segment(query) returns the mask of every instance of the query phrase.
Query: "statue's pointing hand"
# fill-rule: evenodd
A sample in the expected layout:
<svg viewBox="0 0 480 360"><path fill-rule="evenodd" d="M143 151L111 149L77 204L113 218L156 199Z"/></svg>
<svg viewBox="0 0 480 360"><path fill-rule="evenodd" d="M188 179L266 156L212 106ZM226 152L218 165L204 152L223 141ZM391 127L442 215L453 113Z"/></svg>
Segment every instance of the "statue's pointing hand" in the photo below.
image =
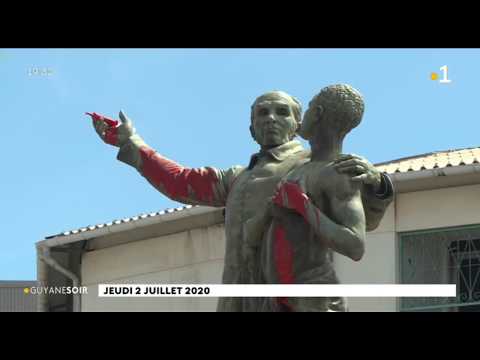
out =
<svg viewBox="0 0 480 360"><path fill-rule="evenodd" d="M90 116L91 116L93 121L93 125L97 133L104 142L114 146L121 147L131 136L135 134L135 130L133 126L132 122L121 110L119 114L120 122L120 126L118 120L114 120L105 116L95 113L85 113Z"/></svg>

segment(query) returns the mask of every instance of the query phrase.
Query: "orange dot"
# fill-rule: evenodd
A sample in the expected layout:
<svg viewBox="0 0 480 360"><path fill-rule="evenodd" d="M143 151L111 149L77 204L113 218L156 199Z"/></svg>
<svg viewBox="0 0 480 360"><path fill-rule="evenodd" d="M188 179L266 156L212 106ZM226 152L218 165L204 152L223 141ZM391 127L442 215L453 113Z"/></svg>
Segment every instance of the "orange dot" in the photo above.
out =
<svg viewBox="0 0 480 360"><path fill-rule="evenodd" d="M438 74L434 72L430 74L432 75L430 76L431 80L438 80Z"/></svg>

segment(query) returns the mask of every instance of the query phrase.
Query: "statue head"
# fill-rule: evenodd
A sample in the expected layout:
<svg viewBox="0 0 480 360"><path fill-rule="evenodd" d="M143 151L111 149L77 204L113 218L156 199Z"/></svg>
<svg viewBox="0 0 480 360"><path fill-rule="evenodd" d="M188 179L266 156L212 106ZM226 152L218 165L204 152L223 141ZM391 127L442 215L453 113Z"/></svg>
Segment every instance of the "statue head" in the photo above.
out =
<svg viewBox="0 0 480 360"><path fill-rule="evenodd" d="M300 126L301 118L301 103L294 97L282 91L271 91L260 96L256 99L251 108L251 119L250 132L255 141L263 147L269 148L283 144L293 139Z"/></svg>
<svg viewBox="0 0 480 360"><path fill-rule="evenodd" d="M347 133L360 124L364 111L364 101L361 93L351 86L346 84L335 84L324 88L310 101L308 109L305 113L299 134L306 140L311 140L315 130L322 131L325 129L331 130L339 136L339 139L343 139Z"/></svg>

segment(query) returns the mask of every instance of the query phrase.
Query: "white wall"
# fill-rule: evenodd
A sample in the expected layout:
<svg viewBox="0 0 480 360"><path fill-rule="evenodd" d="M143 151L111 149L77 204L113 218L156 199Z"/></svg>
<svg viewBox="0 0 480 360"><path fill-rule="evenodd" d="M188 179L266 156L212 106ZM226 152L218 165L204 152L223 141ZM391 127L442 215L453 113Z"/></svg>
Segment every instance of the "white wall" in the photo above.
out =
<svg viewBox="0 0 480 360"><path fill-rule="evenodd" d="M400 232L443 227L457 226L480 223L480 185L470 185L468 186L463 186L399 194L397 200L397 208L398 214L397 219L397 231Z"/></svg>
<svg viewBox="0 0 480 360"><path fill-rule="evenodd" d="M88 295L82 296L82 311L216 311L217 298L98 298L98 283L221 283L221 277L223 269L225 238L223 225L216 225L211 227L196 229L185 232L125 244L86 253L82 260L82 284L88 287Z"/></svg>

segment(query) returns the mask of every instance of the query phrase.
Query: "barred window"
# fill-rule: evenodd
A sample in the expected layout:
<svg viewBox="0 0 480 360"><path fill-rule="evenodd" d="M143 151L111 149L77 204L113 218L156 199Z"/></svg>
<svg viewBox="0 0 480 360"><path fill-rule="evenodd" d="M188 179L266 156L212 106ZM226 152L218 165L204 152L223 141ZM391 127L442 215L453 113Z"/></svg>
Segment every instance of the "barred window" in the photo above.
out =
<svg viewBox="0 0 480 360"><path fill-rule="evenodd" d="M404 233L399 234L401 254L400 265L401 283L408 284L457 284L457 298L402 298L400 304L401 311L433 311L464 312L469 311L480 312L480 225Z"/></svg>

